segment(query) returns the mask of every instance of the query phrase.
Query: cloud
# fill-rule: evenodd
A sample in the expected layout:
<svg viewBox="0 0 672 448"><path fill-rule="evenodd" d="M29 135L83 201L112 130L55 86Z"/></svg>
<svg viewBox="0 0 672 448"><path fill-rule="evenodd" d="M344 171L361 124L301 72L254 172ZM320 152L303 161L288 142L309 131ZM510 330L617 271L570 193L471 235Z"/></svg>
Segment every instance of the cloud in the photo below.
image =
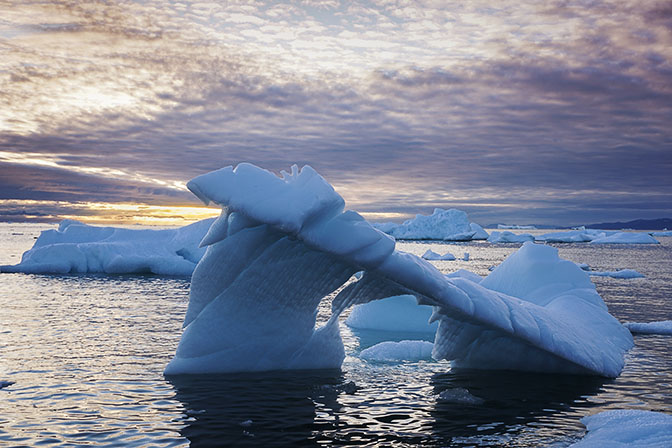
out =
<svg viewBox="0 0 672 448"><path fill-rule="evenodd" d="M342 189L354 209L411 213L449 204L500 214L534 208L555 217L552 208L583 204L598 214L600 207L574 195L578 189L609 203L627 204L632 214L643 213L638 202L654 213L669 214L672 204L655 195L670 192L672 91L672 42L666 4L643 5L633 2L500 2L495 9L489 3L469 2L448 8L435 2L305 3L268 4L168 3L157 0L123 6L97 2L15 2L0 26L0 44L7 55L0 64L0 153L14 154L0 162L3 198L81 198L93 193L101 201L132 195L144 201L172 201L173 186L203 172L246 160L277 171L295 163L309 163ZM36 166L35 160L52 161L52 166Z"/></svg>

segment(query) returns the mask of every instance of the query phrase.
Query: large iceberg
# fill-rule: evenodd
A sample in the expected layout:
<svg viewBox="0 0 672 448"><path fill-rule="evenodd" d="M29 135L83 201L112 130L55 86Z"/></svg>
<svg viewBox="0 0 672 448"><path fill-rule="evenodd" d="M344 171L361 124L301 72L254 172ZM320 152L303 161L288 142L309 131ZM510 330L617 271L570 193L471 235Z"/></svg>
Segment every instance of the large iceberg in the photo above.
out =
<svg viewBox="0 0 672 448"><path fill-rule="evenodd" d="M65 220L60 223L58 229L51 229L42 232L31 249L25 252L20 263L16 265L0 266L0 272L15 272L45 274L91 273L123 274L132 273L151 273L155 274L189 276L205 252L205 248L199 248L199 244L213 222L214 218L200 221L187 226L173 229L135 229L91 226L72 220Z"/></svg>
<svg viewBox="0 0 672 448"><path fill-rule="evenodd" d="M464 211L453 209L445 210L436 207L432 215L422 215L418 214L415 218L408 220L401 224L389 223L372 223L374 227L398 239L405 240L435 240L458 241L483 240L488 238L488 233L478 224L469 222L467 215Z"/></svg>
<svg viewBox="0 0 672 448"><path fill-rule="evenodd" d="M170 374L340 367L345 355L339 330L338 315L352 305L404 294L414 295L420 304L434 306L432 319L439 322L432 354L435 359L447 359L456 367L592 374L616 377L624 365L624 354L632 345L631 333L610 315L587 274L571 262L559 259L555 248L528 243L479 283L464 277L448 277L417 256L395 250L395 240L374 228L354 211L344 211L344 201L323 178L308 166L278 175L245 163L199 176L187 185L204 203L215 202L224 209L201 243L208 248L193 274L191 292L183 333L174 358L164 372ZM331 296L332 315L325 325L315 328L318 305L324 296ZM359 279L352 274L365 271Z"/></svg>

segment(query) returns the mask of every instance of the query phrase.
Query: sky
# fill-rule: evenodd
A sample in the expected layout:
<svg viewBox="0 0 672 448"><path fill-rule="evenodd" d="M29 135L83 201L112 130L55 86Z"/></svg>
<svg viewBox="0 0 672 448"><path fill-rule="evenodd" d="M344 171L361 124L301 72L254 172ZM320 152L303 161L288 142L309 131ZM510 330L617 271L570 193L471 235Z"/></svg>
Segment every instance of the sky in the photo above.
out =
<svg viewBox="0 0 672 448"><path fill-rule="evenodd" d="M275 172L308 164L322 174L346 200L347 207L373 221L400 220L438 208L462 208L477 223L578 225L588 223L672 216L672 2L615 0L485 1L301 1L277 2L0 0L0 221L56 221L67 218L96 222L175 224L214 215L184 187L190 178L229 165L250 162Z"/></svg>

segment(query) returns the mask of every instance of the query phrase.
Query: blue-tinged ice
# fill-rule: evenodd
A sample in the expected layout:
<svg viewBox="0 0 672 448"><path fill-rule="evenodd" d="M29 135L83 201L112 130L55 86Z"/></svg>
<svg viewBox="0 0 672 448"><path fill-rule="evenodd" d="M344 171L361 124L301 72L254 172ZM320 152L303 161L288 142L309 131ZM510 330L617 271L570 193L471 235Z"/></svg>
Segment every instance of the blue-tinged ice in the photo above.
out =
<svg viewBox="0 0 672 448"><path fill-rule="evenodd" d="M435 252L429 249L422 255L422 258L427 260L434 261L453 261L457 258L451 253L446 253L442 255Z"/></svg>
<svg viewBox="0 0 672 448"><path fill-rule="evenodd" d="M439 326L437 322L429 323L433 311L431 306L417 304L417 299L411 295L401 295L373 301L354 306L345 322L349 327L361 330L372 330L394 332L410 332L434 334Z"/></svg>
<svg viewBox="0 0 672 448"><path fill-rule="evenodd" d="M634 334L649 334L668 335L672 335L672 320L664 320L666 321L642 322L630 322L623 324Z"/></svg>
<svg viewBox="0 0 672 448"><path fill-rule="evenodd" d="M167 374L340 367L345 355L339 331L338 315L348 307L400 295L413 295L420 304L434 307L430 320L438 322L432 357L451 361L452 366L487 369L503 369L592 374L614 377L621 372L625 352L633 345L631 333L610 315L587 274L571 262L559 259L556 249L528 242L484 279L468 275L445 276L424 259L395 250L395 240L374 228L354 211L343 211L344 201L323 178L308 166L279 176L251 164L242 164L199 176L187 185L202 201L219 203L224 210L202 242L208 249L195 270L183 334L174 357L165 370ZM332 315L326 324L316 329L316 314L321 299L330 295Z"/></svg>
<svg viewBox="0 0 672 448"><path fill-rule="evenodd" d="M586 417L581 420L588 430L587 435L580 441L570 446L572 448L624 448L628 447L647 448L667 448L672 446L672 415L665 413L641 410L610 410Z"/></svg>
<svg viewBox="0 0 672 448"><path fill-rule="evenodd" d="M374 227L398 239L407 240L432 240L461 241L480 240L488 238L488 233L478 224L469 222L467 215L464 211L453 209L447 210L436 208L432 215L422 215L418 214L415 218L408 220L401 224L389 223L373 223Z"/></svg>
<svg viewBox="0 0 672 448"><path fill-rule="evenodd" d="M65 220L60 223L59 228L43 231L32 248L23 254L21 262L17 265L0 267L0 272L16 272L41 274L96 273L118 274L143 273L189 276L205 252L205 248L199 248L199 244L215 219L207 219L181 228L156 230L90 226L73 220Z"/></svg>

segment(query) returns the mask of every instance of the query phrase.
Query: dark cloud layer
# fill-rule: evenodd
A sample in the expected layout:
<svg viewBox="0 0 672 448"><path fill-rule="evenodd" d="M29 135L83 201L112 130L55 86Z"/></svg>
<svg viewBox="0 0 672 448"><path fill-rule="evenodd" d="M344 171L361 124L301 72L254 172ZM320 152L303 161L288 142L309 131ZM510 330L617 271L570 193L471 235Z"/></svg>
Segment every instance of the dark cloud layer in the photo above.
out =
<svg viewBox="0 0 672 448"><path fill-rule="evenodd" d="M667 3L605 2L502 2L498 8L481 8L476 2L437 9L428 2L325 3L318 8L300 3L226 6L154 1L117 5L93 2L0 2L12 9L0 25L0 46L10 54L0 69L0 99L9 106L0 113L0 188L1 198L77 201L129 201L173 204L191 200L188 193L178 188L191 177L222 166L247 161L277 171L294 163L312 165L333 183L353 208L365 212L417 213L440 207L460 207L482 222L553 222L561 224L669 216L672 212L672 36Z"/></svg>

